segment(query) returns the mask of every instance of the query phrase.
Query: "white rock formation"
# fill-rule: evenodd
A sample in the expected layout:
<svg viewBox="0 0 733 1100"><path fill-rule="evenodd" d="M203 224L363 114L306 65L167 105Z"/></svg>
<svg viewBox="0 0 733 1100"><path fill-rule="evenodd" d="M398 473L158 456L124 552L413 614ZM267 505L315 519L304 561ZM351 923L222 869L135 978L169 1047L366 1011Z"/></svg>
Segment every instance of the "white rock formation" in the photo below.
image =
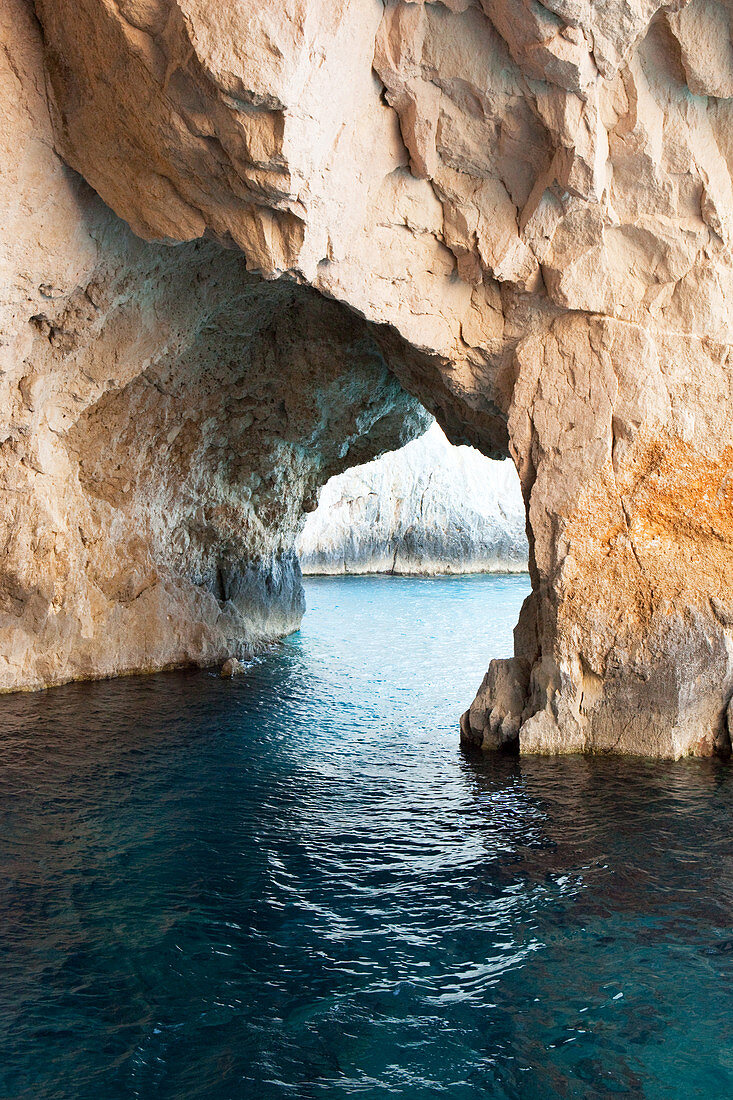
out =
<svg viewBox="0 0 733 1100"><path fill-rule="evenodd" d="M528 547L525 530L525 512L517 473L510 460L496 461L487 459L472 447L452 447L436 422L424 435L403 447L331 478L321 490L317 509L309 515L296 547L303 574L379 573L416 574L495 572L519 572L527 570Z"/></svg>
<svg viewBox="0 0 733 1100"><path fill-rule="evenodd" d="M494 668L462 725L465 740L485 747L518 738L521 751L643 752L664 757L730 751L727 712L733 689L733 75L730 0L237 0L0 0L2 118L0 364L0 686L8 689L225 656L296 624L301 608L292 549L301 513L330 474L371 457L419 429L415 397L438 419L450 439L516 462L527 510L533 594L524 606L510 666Z"/></svg>

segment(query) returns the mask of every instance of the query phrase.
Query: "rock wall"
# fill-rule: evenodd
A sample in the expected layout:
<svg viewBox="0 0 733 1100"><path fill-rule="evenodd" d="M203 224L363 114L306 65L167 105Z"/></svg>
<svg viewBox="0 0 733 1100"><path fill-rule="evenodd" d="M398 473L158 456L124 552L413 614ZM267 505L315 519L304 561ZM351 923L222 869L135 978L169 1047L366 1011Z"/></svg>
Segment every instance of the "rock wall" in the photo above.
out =
<svg viewBox="0 0 733 1100"><path fill-rule="evenodd" d="M0 451L0 690L39 687L68 680L213 661L251 650L297 628L305 606L293 540L304 508L313 508L319 484L332 473L404 441L427 425L426 413L400 387L387 363L398 351L382 351L364 321L342 306L290 281L269 284L247 272L243 253L202 239L174 247L141 241L55 154L43 78L41 35L28 5L3 1L0 28L7 49L0 56L5 109L1 151L3 220L0 379L5 413Z"/></svg>
<svg viewBox="0 0 733 1100"><path fill-rule="evenodd" d="M5 99L2 200L6 216L2 384L7 388L3 478L2 685L10 687L210 656L237 640L246 623L220 624L250 563L287 562L301 510L325 475L355 460L340 452L366 436L364 458L393 443L400 419L416 415L402 391L420 399L455 443L470 442L491 457L513 456L527 507L533 592L518 624L513 662L493 667L462 727L466 741L483 746L519 741L522 751L620 751L669 756L730 750L726 712L733 690L733 586L731 520L733 55L730 0L384 0L325 2L254 0L37 0L33 10L22 0L1 0ZM251 448L244 424L261 399L266 421ZM140 239L115 220L51 151L51 145ZM194 438L171 435L187 412L200 417ZM253 399L240 418L227 414L240 391ZM307 360L316 329L322 353ZM156 598L152 617L133 608ZM39 73L39 25L47 85ZM121 639L113 661L105 638Z"/></svg>
<svg viewBox="0 0 733 1100"><path fill-rule="evenodd" d="M521 572L527 569L528 548L525 530L525 512L516 470L509 460L498 462L486 458L471 447L452 447L436 422L426 433L403 448L331 478L321 490L317 509L309 515L296 545L303 573L323 574L366 573L420 574L494 572Z"/></svg>

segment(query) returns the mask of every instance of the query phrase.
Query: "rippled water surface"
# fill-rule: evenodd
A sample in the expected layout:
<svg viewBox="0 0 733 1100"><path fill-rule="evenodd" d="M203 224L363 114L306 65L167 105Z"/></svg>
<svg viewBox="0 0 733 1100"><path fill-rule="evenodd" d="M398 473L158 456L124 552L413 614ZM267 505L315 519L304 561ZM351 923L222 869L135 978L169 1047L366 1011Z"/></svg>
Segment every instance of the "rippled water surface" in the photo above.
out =
<svg viewBox="0 0 733 1100"><path fill-rule="evenodd" d="M309 610L302 632L240 680L224 681L204 672L70 686L40 695L0 698L0 1095L3 1099L232 1098L559 1098L577 1097L720 1098L733 1096L733 771L707 762L660 763L572 759L467 759L458 751L457 716L473 695L490 656L507 654L526 578L311 580L307 584Z"/></svg>

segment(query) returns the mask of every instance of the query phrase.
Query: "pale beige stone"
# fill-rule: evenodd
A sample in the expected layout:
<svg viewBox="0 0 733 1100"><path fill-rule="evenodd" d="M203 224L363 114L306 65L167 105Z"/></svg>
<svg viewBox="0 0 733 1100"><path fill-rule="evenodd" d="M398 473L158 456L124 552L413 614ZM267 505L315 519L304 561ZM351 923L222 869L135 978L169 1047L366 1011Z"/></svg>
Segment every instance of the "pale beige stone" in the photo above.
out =
<svg viewBox="0 0 733 1100"><path fill-rule="evenodd" d="M414 397L435 414L451 439L516 462L528 511L533 589L516 632L516 656L530 671L522 710L497 679L485 686L470 723L482 731L481 708L510 716L522 751L638 751L666 757L726 750L733 637L724 609L733 606L731 401L733 328L733 67L730 4L719 0L453 0L449 3L274 0L37 0L53 128L47 111L38 29L22 0L0 0L6 111L3 119L2 376L4 399L0 686L15 687L234 654L238 646L288 629L298 617L297 579L287 564L302 513L329 472L371 455L420 428ZM140 238L135 238L53 154L51 146ZM267 593L277 575L281 600Z"/></svg>
<svg viewBox="0 0 733 1100"><path fill-rule="evenodd" d="M229 657L222 665L220 671L221 678L226 679L231 679L246 673L249 667L248 663L235 657Z"/></svg>

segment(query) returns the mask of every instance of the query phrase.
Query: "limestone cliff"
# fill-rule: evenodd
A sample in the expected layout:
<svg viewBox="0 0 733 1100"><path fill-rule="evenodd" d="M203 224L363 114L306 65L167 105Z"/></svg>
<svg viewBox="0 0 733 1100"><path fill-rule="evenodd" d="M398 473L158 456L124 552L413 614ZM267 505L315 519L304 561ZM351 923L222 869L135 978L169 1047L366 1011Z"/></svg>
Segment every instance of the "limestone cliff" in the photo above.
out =
<svg viewBox="0 0 733 1100"><path fill-rule="evenodd" d="M406 395L387 366L401 346L396 338L385 352L361 318L292 280L270 284L248 272L243 254L209 239L172 246L142 242L55 155L43 79L41 36L27 4L2 2L4 117L1 158L3 216L0 375L5 413L0 450L0 689L32 688L76 678L222 660L297 629L305 606L293 541L304 508L313 508L318 485L332 473L405 441L428 424L423 408Z"/></svg>
<svg viewBox="0 0 733 1100"><path fill-rule="evenodd" d="M235 645L248 628L242 607L270 607L272 585L284 593L275 633L297 619L297 580L288 562L301 511L325 476L391 445L420 400L455 441L516 461L527 511L533 592L520 618L513 662L493 666L462 728L467 741L487 746L518 739L522 751L619 751L671 756L729 750L726 710L733 691L732 389L733 55L730 0L338 0L239 0L36 0L1 0L5 113L2 128L4 441L2 445L2 687L209 658Z"/></svg>
<svg viewBox="0 0 733 1100"><path fill-rule="evenodd" d="M403 448L331 478L321 491L317 510L309 515L296 547L303 573L327 574L370 573L419 574L493 572L520 572L527 569L527 545L524 508L517 474L510 460L498 462L486 458L471 447L452 447L436 423L426 433Z"/></svg>

